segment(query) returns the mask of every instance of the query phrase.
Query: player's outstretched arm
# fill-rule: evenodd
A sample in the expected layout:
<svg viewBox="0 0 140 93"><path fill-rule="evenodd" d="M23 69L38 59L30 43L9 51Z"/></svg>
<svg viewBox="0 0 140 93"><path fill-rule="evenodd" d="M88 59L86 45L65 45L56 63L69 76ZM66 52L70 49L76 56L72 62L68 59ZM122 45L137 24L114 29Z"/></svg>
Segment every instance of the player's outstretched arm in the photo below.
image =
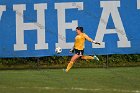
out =
<svg viewBox="0 0 140 93"><path fill-rule="evenodd" d="M85 39L93 43L101 45L100 44L100 42L97 42L91 39L88 35L84 34Z"/></svg>
<svg viewBox="0 0 140 93"><path fill-rule="evenodd" d="M84 35L85 39L91 42L94 40L92 39L87 35L84 33Z"/></svg>

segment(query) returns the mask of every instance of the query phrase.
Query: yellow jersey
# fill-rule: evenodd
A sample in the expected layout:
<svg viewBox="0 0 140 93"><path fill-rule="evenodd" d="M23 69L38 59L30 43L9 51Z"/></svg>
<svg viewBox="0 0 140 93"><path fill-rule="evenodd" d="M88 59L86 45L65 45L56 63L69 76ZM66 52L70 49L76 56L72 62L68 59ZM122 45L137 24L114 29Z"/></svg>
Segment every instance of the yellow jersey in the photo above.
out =
<svg viewBox="0 0 140 93"><path fill-rule="evenodd" d="M86 39L87 40L91 42L94 41L92 39L88 37L89 36L84 33L80 33L82 34L77 35L75 38L74 48L79 50L83 50L84 49L84 45Z"/></svg>

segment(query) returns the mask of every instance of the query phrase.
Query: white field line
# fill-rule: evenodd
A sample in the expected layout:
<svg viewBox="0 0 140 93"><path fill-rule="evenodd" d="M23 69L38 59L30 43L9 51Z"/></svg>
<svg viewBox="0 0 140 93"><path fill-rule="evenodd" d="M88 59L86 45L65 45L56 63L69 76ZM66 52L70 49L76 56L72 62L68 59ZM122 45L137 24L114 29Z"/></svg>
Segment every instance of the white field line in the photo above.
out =
<svg viewBox="0 0 140 93"><path fill-rule="evenodd" d="M0 87L1 88L5 89L9 88L22 89L30 89L31 88L36 89L49 90L73 90L86 91L107 91L111 92L109 91L114 92L121 92L124 93L122 92L129 93L140 93L140 90L129 90L115 89L105 89L99 88L95 89L91 88L87 89L89 88L72 88L74 87L70 88L62 88L48 87Z"/></svg>

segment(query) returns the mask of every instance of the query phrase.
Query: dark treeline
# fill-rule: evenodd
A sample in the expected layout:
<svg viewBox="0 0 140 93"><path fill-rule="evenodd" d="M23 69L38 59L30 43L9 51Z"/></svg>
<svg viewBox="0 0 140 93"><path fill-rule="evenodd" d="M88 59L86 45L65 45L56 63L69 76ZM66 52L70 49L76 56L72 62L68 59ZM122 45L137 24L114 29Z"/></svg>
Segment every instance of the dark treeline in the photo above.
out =
<svg viewBox="0 0 140 93"><path fill-rule="evenodd" d="M67 64L69 61L71 57L69 56L47 56L49 57L44 57L36 58L38 57L24 58L1 58L0 61L0 69L30 69L35 68L33 69L40 68L64 68ZM140 55L107 55L109 56L105 55L101 55L103 56L98 56L100 60L99 62L98 62L94 60L80 60L82 59L77 60L77 62L75 63L74 67L116 67L120 66L118 67L127 66L140 66Z"/></svg>

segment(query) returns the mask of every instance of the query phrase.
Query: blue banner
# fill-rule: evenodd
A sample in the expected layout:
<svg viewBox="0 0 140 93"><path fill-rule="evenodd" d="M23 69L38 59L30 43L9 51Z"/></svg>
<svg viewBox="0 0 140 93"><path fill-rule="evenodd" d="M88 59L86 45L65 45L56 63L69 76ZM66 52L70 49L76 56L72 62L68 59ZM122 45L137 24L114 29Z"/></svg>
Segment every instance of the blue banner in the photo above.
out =
<svg viewBox="0 0 140 93"><path fill-rule="evenodd" d="M61 56L66 56L73 55L68 52L73 46L76 34L75 29L78 25L84 27L84 33L85 33L94 40L101 43L101 45L95 45L90 42L86 41L85 44L85 55L91 55L95 54L99 55L114 54L140 54L140 0L81 0L11 0L1 0L0 3L0 58L7 57L31 57L52 56L56 55ZM55 47L60 47L64 50L59 55L55 53Z"/></svg>

